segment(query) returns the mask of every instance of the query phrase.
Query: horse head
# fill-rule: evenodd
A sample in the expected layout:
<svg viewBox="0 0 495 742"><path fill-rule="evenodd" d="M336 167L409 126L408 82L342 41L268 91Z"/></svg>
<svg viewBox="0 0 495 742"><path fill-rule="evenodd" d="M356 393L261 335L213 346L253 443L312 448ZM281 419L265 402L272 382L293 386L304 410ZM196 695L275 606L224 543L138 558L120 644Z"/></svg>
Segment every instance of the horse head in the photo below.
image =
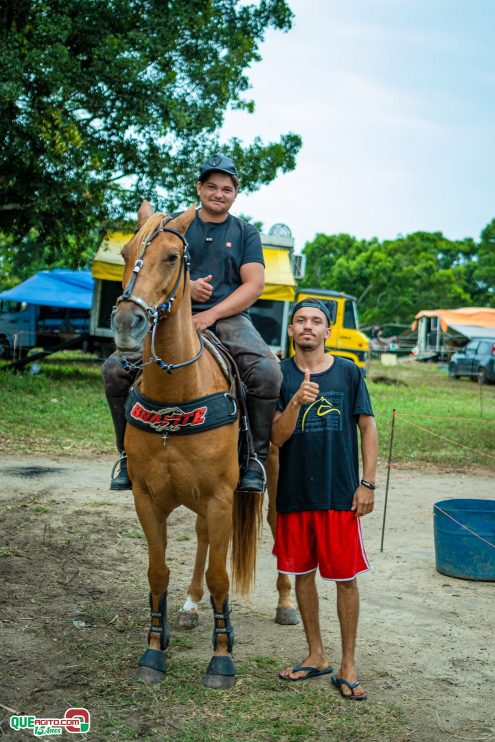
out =
<svg viewBox="0 0 495 742"><path fill-rule="evenodd" d="M158 322L161 316L166 313L173 314L180 303L188 280L189 258L187 251L187 243L184 236L195 215L195 205L177 217L171 218L161 213L155 214L152 205L144 200L138 212L138 230L121 251L125 264L123 276L123 292L112 312L111 325L117 348L124 351L138 351L142 348L146 335L154 323Z"/></svg>

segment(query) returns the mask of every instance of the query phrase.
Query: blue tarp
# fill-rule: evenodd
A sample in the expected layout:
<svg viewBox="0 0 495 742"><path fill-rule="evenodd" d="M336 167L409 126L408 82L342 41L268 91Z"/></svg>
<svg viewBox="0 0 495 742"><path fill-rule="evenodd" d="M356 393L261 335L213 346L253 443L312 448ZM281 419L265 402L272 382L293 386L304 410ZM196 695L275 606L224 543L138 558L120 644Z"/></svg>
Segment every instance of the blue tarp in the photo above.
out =
<svg viewBox="0 0 495 742"><path fill-rule="evenodd" d="M0 294L0 300L7 300L47 306L51 306L72 308L91 309L94 280L90 271L77 271L65 269L56 269L49 271L41 271L17 286Z"/></svg>

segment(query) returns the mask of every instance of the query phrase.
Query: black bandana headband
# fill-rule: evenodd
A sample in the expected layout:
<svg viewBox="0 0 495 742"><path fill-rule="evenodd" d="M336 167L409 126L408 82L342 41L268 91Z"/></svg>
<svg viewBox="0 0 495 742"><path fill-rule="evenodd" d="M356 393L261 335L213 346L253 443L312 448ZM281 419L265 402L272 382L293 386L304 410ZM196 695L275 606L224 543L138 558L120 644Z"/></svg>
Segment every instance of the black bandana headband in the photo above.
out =
<svg viewBox="0 0 495 742"><path fill-rule="evenodd" d="M331 317L330 312L326 305L323 302L316 298L312 299L306 299L299 302L295 305L292 311L291 316L290 324L292 324L295 313L300 309L306 307L310 308L317 309L323 312L328 322L329 327L331 323Z"/></svg>

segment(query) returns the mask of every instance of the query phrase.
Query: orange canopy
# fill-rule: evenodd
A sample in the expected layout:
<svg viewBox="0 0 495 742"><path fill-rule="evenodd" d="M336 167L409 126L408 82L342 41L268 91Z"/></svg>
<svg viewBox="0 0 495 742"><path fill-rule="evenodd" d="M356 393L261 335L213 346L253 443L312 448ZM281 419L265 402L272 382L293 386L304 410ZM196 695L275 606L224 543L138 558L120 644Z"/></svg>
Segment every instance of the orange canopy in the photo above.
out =
<svg viewBox="0 0 495 742"><path fill-rule="evenodd" d="M466 307L462 308L449 310L440 309L434 310L422 310L416 315L415 320L412 325L412 330L416 330L418 323L418 319L422 317L439 317L441 329L446 332L448 327L454 325L487 328L495 328L495 308Z"/></svg>

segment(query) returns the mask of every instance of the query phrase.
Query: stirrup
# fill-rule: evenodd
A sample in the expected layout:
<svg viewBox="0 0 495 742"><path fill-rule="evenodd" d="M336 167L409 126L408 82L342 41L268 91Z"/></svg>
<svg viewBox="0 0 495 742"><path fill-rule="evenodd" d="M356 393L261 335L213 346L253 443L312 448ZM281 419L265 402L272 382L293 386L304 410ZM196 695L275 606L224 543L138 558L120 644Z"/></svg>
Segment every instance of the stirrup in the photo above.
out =
<svg viewBox="0 0 495 742"><path fill-rule="evenodd" d="M125 452L122 452L119 458L114 465L112 469L111 475L110 490L132 490L132 485L128 475L127 466L127 456ZM116 471L118 467L120 468L119 472L116 476Z"/></svg>
<svg viewBox="0 0 495 742"><path fill-rule="evenodd" d="M111 477L112 480L116 478L115 473L117 469L117 467L121 468L121 462L127 460L127 455L125 451L121 452L119 457L112 468Z"/></svg>

